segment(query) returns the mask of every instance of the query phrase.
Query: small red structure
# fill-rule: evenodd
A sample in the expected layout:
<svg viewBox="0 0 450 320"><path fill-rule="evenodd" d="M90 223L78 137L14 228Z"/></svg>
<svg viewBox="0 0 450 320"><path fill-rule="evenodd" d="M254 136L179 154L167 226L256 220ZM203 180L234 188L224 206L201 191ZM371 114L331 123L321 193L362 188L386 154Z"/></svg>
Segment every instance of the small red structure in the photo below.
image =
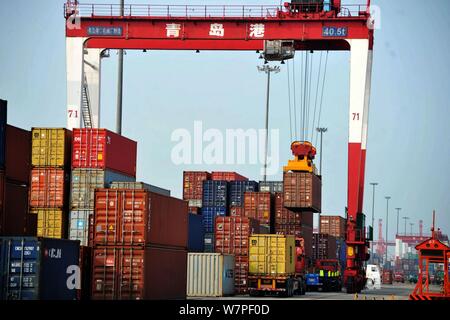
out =
<svg viewBox="0 0 450 320"><path fill-rule="evenodd" d="M438 240L438 233L434 229L435 213L433 210L433 216L432 237L416 246L416 249L419 254L419 275L417 284L413 292L409 297L410 300L450 300L450 287L448 269L449 271L450 248ZM444 282L440 292L430 291L429 284L430 284L429 269L429 263L444 264Z"/></svg>

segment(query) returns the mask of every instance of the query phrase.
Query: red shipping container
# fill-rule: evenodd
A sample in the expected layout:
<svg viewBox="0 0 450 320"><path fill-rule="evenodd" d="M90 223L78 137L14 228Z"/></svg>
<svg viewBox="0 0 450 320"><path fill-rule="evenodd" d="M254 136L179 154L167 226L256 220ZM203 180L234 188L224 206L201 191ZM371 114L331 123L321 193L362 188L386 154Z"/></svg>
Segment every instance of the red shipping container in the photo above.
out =
<svg viewBox="0 0 450 320"><path fill-rule="evenodd" d="M43 168L35 168L31 170L30 197L30 207L39 208L61 208L66 207L68 200L68 193L70 186L70 177L64 169L54 168Z"/></svg>
<svg viewBox="0 0 450 320"><path fill-rule="evenodd" d="M220 172L216 171L211 173L211 180L231 181L246 181L249 179L235 172Z"/></svg>
<svg viewBox="0 0 450 320"><path fill-rule="evenodd" d="M95 195L94 234L94 245L163 245L186 248L188 239L188 207L186 201L143 190L119 189L97 189Z"/></svg>
<svg viewBox="0 0 450 320"><path fill-rule="evenodd" d="M248 256L248 242L250 234L259 233L259 224L258 220L244 217L216 217L215 226L215 249L217 253L240 255Z"/></svg>
<svg viewBox="0 0 450 320"><path fill-rule="evenodd" d="M337 243L336 238L330 235L324 234L313 234L313 259L336 259L337 255Z"/></svg>
<svg viewBox="0 0 450 320"><path fill-rule="evenodd" d="M270 225L273 223L271 215L272 209L272 196L270 192L244 192L244 216L252 218L259 220L260 224Z"/></svg>
<svg viewBox="0 0 450 320"><path fill-rule="evenodd" d="M93 300L149 300L186 299L187 259L187 251L168 247L111 247L99 247L94 249L92 279L92 292L91 296Z"/></svg>
<svg viewBox="0 0 450 320"><path fill-rule="evenodd" d="M5 157L5 177L11 181L23 183L28 185L31 166L31 132L7 124L6 129L6 144L5 148L6 152Z"/></svg>
<svg viewBox="0 0 450 320"><path fill-rule="evenodd" d="M73 129L73 141L72 164L72 168L90 168L106 170L107 169L121 173L129 176L136 177L137 146L136 142L105 129L95 129L83 128L83 129Z"/></svg>
<svg viewBox="0 0 450 320"><path fill-rule="evenodd" d="M202 200L203 190L203 181L210 179L210 173L206 172L196 171L183 171L183 200Z"/></svg>
<svg viewBox="0 0 450 320"><path fill-rule="evenodd" d="M240 294L244 294L248 293L248 278L249 264L249 260L248 256L235 256L235 289L236 293Z"/></svg>
<svg viewBox="0 0 450 320"><path fill-rule="evenodd" d="M274 200L275 215L274 218L275 224L300 224L301 222L301 212L295 212L288 209L284 207L283 200L283 193L275 193Z"/></svg>
<svg viewBox="0 0 450 320"><path fill-rule="evenodd" d="M0 171L0 236L35 236L37 227L37 218L32 215L28 214L28 186L22 184L18 184L7 181L4 176L4 171Z"/></svg>
<svg viewBox="0 0 450 320"><path fill-rule="evenodd" d="M240 207L230 207L230 216L238 217L242 217L244 213L244 208Z"/></svg>
<svg viewBox="0 0 450 320"><path fill-rule="evenodd" d="M306 172L285 172L283 176L284 204L285 207L292 210L305 210L315 212L321 212L321 181L320 177L312 173Z"/></svg>

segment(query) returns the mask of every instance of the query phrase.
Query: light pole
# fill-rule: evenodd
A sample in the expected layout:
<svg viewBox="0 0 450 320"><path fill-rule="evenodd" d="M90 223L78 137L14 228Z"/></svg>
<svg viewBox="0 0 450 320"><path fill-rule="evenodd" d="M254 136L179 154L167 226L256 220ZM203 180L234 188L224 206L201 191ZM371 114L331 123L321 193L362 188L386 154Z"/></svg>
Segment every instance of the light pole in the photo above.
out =
<svg viewBox="0 0 450 320"><path fill-rule="evenodd" d="M268 65L263 65L265 66L258 66L257 68L259 72L265 72L267 75L267 81L266 102L266 107L265 128L266 132L265 133L265 151L264 170L264 174L263 181L266 182L267 174L267 168L268 146L268 141L269 119L269 112L270 90L270 77L272 72L276 73L280 72L280 68L281 67L277 66L272 67Z"/></svg>
<svg viewBox="0 0 450 320"><path fill-rule="evenodd" d="M405 230L404 234L406 237L407 227L407 220L411 219L410 218L405 216L405 217L402 218L405 220L405 229L403 230Z"/></svg>
<svg viewBox="0 0 450 320"><path fill-rule="evenodd" d="M116 133L120 135L121 135L122 131L122 115L123 81L123 49L119 49L121 50L118 50L118 77L117 88L118 86L117 95L117 104L116 125ZM123 17L124 15L124 0L120 0L120 16Z"/></svg>
<svg viewBox="0 0 450 320"><path fill-rule="evenodd" d="M414 223L410 223L411 231L411 236L413 233L413 227Z"/></svg>
<svg viewBox="0 0 450 320"><path fill-rule="evenodd" d="M385 253L385 264L387 263L387 259L388 243L388 223L389 205L389 200L392 198L389 196L385 196L386 201L387 199L386 216L386 233L385 240L386 244Z"/></svg>
<svg viewBox="0 0 450 320"><path fill-rule="evenodd" d="M323 137L323 133L327 132L329 130L326 128L322 127L320 128L316 128L317 132L321 133L320 134L320 172L319 170L321 176L322 174L322 155Z"/></svg>
<svg viewBox="0 0 450 320"><path fill-rule="evenodd" d="M397 228L396 235L400 234L399 233L399 215L401 208L395 208L397 211Z"/></svg>
<svg viewBox="0 0 450 320"><path fill-rule="evenodd" d="M371 260L373 263L373 239L374 221L374 212L375 194L375 188L378 184L377 182L373 182L369 184L372 185L373 189L373 194L372 211L372 237L371 250L372 248Z"/></svg>

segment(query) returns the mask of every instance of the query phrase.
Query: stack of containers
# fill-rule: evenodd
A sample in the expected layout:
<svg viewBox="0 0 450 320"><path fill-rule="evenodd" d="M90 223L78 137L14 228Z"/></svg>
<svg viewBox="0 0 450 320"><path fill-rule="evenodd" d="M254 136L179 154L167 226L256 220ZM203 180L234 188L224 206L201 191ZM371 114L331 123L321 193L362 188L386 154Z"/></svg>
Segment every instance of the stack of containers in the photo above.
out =
<svg viewBox="0 0 450 320"><path fill-rule="evenodd" d="M32 166L30 182L30 194L29 199L30 209L30 213L37 215L37 237L43 237L63 239L67 237L67 227L70 181L70 170L71 152L72 132L63 128L32 128L32 141L31 145L32 149Z"/></svg>
<svg viewBox="0 0 450 320"><path fill-rule="evenodd" d="M203 217L203 221L205 233L205 252L214 252L214 228L215 218L218 216L227 216L228 200L228 182L223 180L207 180L203 182L203 189L202 206L201 212Z"/></svg>
<svg viewBox="0 0 450 320"><path fill-rule="evenodd" d="M336 247L337 253L336 255L340 262L341 268L345 268L346 262L346 245L345 241L346 233L346 221L343 217L339 216L320 216L320 234L327 234L332 236L336 238Z"/></svg>
<svg viewBox="0 0 450 320"><path fill-rule="evenodd" d="M108 188L113 181L122 182L134 182L136 174L137 142L131 140L104 129L96 129L84 128L82 129L74 129L73 134L72 167L72 175L70 209L70 232L69 236L71 240L79 240L82 246L91 246L93 232L92 228L93 224L94 204L94 192L96 188Z"/></svg>
<svg viewBox="0 0 450 320"><path fill-rule="evenodd" d="M266 229L269 232L262 232L265 233L273 233L274 229L273 218L273 195L269 192L245 192L244 197L244 211L243 216L251 218L258 220L262 228Z"/></svg>
<svg viewBox="0 0 450 320"><path fill-rule="evenodd" d="M249 241L249 237L253 234L258 234L260 228L258 220L244 217L217 217L215 227L215 249L217 253L228 254L233 254L235 257L235 266L234 270L235 288L236 292L240 294L245 294L248 290L248 269L249 261L248 257Z"/></svg>
<svg viewBox="0 0 450 320"><path fill-rule="evenodd" d="M244 212L244 196L245 192L254 192L258 191L258 183L255 181L246 181L241 180L239 181L232 181L229 183L230 189L230 216L243 216Z"/></svg>
<svg viewBox="0 0 450 320"><path fill-rule="evenodd" d="M0 236L36 235L36 227L37 217L29 214L28 209L29 180L30 170L30 151L31 136L29 131L24 130L8 125L7 124L7 102L4 100L0 100Z"/></svg>
<svg viewBox="0 0 450 320"><path fill-rule="evenodd" d="M259 181L259 191L262 192L269 192L273 194L278 193L282 193L283 191L283 181Z"/></svg>
<svg viewBox="0 0 450 320"><path fill-rule="evenodd" d="M200 214L201 212L203 192L203 181L210 180L211 176L209 172L195 171L183 171L183 200L188 201L189 207L189 212L195 214Z"/></svg>
<svg viewBox="0 0 450 320"><path fill-rule="evenodd" d="M188 226L188 207L186 201L151 192L144 189L97 189L95 193L94 240L92 274L92 299L99 300L184 299L186 295Z"/></svg>
<svg viewBox="0 0 450 320"><path fill-rule="evenodd" d="M274 203L274 229L276 234L293 235L297 237L302 237L304 240L305 255L310 258L312 254L313 228L313 213L305 211L293 211L284 207L283 198L283 193L276 192L274 198L275 198Z"/></svg>

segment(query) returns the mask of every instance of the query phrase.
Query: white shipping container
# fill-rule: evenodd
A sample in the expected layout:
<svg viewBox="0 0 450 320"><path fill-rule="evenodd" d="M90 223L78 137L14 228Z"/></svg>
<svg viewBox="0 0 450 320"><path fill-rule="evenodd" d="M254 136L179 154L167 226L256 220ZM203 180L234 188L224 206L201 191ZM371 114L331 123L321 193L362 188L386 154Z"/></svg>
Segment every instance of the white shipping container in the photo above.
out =
<svg viewBox="0 0 450 320"><path fill-rule="evenodd" d="M395 257L401 258L403 256L402 245L402 240L400 239L396 239L395 242Z"/></svg>
<svg viewBox="0 0 450 320"><path fill-rule="evenodd" d="M235 262L234 255L214 253L188 253L187 278L187 297L219 297L235 294L234 274Z"/></svg>
<svg viewBox="0 0 450 320"><path fill-rule="evenodd" d="M188 200L188 205L191 207L197 207L201 208L202 206L202 200L190 199L192 200Z"/></svg>

